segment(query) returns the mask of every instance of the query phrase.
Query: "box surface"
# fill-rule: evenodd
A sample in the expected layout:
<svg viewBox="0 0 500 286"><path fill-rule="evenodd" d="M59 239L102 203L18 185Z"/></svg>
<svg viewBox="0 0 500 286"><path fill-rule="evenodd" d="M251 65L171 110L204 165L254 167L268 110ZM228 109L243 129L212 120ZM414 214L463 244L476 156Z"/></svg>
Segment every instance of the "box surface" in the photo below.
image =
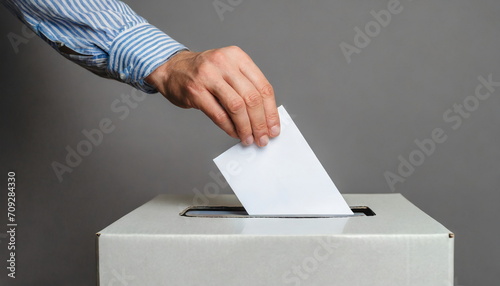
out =
<svg viewBox="0 0 500 286"><path fill-rule="evenodd" d="M98 285L304 285L353 286L360 285L381 286L426 285L430 286L453 285L453 257L454 237L451 232L412 204L399 194L345 194L345 199L350 206L368 206L376 215L335 218L248 218L188 217L180 215L183 209L192 206L192 196L161 195L126 215L97 234ZM210 200L210 205L225 206L241 206L235 195L221 195Z"/></svg>

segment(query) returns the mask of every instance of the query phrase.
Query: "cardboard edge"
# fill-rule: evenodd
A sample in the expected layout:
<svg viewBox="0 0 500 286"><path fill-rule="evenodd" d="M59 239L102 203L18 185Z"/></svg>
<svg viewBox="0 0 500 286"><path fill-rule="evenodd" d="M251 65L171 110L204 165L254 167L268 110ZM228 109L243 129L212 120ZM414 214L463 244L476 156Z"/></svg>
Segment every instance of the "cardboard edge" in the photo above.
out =
<svg viewBox="0 0 500 286"><path fill-rule="evenodd" d="M449 242L449 261L448 263L450 268L449 271L449 280L453 282L451 283L453 283L457 282L453 280L455 280L455 235L453 232L449 232L448 234Z"/></svg>
<svg viewBox="0 0 500 286"><path fill-rule="evenodd" d="M100 274L99 269L100 271L99 263L100 259L99 258L99 238L101 234L102 233L98 233L100 232L96 233L95 242L96 260L96 281L96 285L99 286L100 284Z"/></svg>

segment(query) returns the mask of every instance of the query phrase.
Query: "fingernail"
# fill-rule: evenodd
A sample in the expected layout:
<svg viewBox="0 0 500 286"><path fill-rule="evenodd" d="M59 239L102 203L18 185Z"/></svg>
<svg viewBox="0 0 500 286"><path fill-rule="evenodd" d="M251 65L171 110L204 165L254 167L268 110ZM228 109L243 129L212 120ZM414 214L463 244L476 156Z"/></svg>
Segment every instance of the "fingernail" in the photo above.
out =
<svg viewBox="0 0 500 286"><path fill-rule="evenodd" d="M275 137L279 135L280 131L280 127L277 125L274 126L270 129L270 133L272 137Z"/></svg>
<svg viewBox="0 0 500 286"><path fill-rule="evenodd" d="M262 147L267 145L269 143L269 139L267 135L262 135L264 136L260 137L259 142Z"/></svg>
<svg viewBox="0 0 500 286"><path fill-rule="evenodd" d="M251 145L253 142L253 138L252 136L248 136L244 141L243 143L246 145Z"/></svg>

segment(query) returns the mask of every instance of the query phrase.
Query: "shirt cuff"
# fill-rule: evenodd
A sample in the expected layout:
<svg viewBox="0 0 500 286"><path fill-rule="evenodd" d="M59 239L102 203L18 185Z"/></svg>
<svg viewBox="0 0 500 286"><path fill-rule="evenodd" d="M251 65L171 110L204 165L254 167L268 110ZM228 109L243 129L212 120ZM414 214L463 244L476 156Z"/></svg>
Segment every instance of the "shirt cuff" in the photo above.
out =
<svg viewBox="0 0 500 286"><path fill-rule="evenodd" d="M144 23L130 28L120 33L115 39L111 46L109 53L109 61L107 69L107 73L113 78L131 85L140 90L147 93L154 93L158 91L151 85L144 81L147 76L159 66L164 63L171 57L178 52L182 50L188 50L185 46L179 43L157 28L147 23Z"/></svg>

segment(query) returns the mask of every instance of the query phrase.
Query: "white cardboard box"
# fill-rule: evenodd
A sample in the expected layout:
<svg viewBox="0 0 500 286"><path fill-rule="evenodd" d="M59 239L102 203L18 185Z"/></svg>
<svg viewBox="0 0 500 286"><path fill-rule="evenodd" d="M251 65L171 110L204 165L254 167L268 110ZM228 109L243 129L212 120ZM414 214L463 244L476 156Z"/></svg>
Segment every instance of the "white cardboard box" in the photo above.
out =
<svg viewBox="0 0 500 286"><path fill-rule="evenodd" d="M97 234L98 282L99 286L124 285L267 285L390 286L453 286L453 264L454 235L399 194L345 194L345 199L350 206L367 206L374 212L375 216L367 216L324 218L261 218L239 217L189 217L180 215L182 210L192 205L192 196L161 195L118 220ZM210 200L210 205L228 206L240 205L235 195L221 195Z"/></svg>

